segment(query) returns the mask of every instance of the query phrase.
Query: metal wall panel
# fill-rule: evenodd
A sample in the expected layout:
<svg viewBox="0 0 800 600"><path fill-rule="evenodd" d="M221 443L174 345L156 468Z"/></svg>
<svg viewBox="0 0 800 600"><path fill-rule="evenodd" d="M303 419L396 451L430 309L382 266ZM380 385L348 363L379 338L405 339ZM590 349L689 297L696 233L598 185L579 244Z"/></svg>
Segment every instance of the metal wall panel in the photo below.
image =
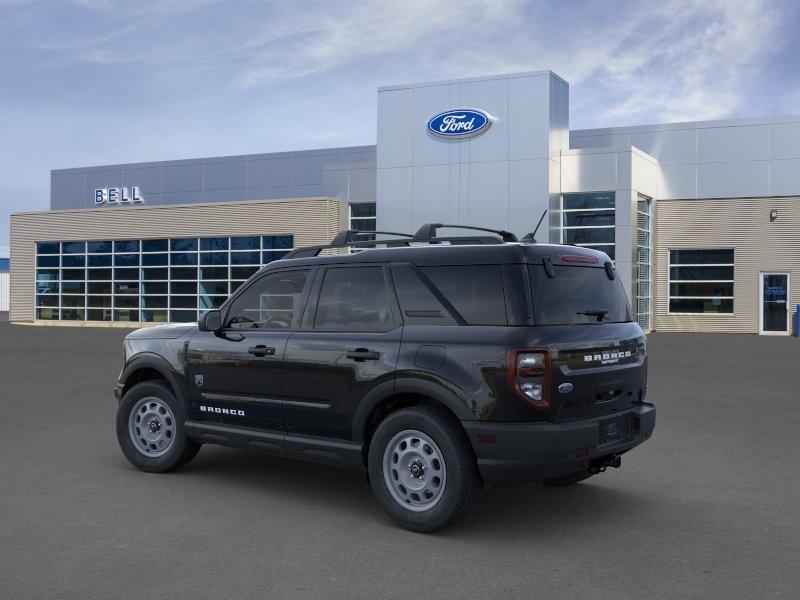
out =
<svg viewBox="0 0 800 600"><path fill-rule="evenodd" d="M34 319L33 304L35 273L35 241L55 241L174 237L189 236L294 234L295 246L301 246L329 242L338 230L347 228L347 212L345 203L333 198L308 198L255 202L183 205L177 206L130 206L109 210L90 209L11 214L11 264L10 319L14 321L29 321Z"/></svg>
<svg viewBox="0 0 800 600"><path fill-rule="evenodd" d="M342 187L333 185L334 190L327 189L324 172L332 169L348 171L348 177L356 172L360 178L357 190L359 195L357 201L375 201L376 146L359 146L345 148L169 161L57 170L51 172L51 209L95 208L100 209L116 208L105 205L95 207L94 192L96 188L119 187L138 187L146 205L153 206L164 204L294 198L303 198L313 196L335 196L346 202L351 201L347 195L353 187L349 185Z"/></svg>
<svg viewBox="0 0 800 600"><path fill-rule="evenodd" d="M395 86L379 88L378 99L377 215L378 229L398 231L413 230L425 222L454 222L460 224L502 227L520 234L527 233L558 191L559 182L552 186L551 177L559 178L559 169L551 169L550 162L560 162L562 150L566 149L568 122L568 85L551 71L534 72ZM483 134L461 139L441 139L427 132L427 121L443 111L467 107L485 110L496 119ZM515 168L514 190L515 198L511 198L510 171L515 160L525 160L529 173L523 182L530 187L522 193L519 169ZM545 226L541 234L543 240L549 236Z"/></svg>
<svg viewBox="0 0 800 600"><path fill-rule="evenodd" d="M660 200L656 207L654 302L655 329L659 331L697 331L739 333L758 333L759 271L790 272L792 281L790 304L792 314L796 304L800 303L800 235L800 197L779 198L746 198L706 200ZM734 285L734 314L668 315L668 249L700 249L704 248L735 248ZM769 214L771 210L778 210L777 220L770 222Z"/></svg>

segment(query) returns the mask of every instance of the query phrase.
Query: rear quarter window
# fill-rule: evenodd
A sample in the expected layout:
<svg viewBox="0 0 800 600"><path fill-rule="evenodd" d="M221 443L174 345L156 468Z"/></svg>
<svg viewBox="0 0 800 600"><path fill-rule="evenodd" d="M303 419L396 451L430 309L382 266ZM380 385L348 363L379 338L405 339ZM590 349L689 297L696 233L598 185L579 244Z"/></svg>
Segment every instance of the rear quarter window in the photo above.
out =
<svg viewBox="0 0 800 600"><path fill-rule="evenodd" d="M618 276L612 280L608 278L604 268L577 266L553 266L553 277L548 277L542 265L532 265L530 269L533 291L534 321L536 325L560 325L591 324L632 321L627 297ZM600 320L597 315L597 311L605 311Z"/></svg>
<svg viewBox="0 0 800 600"><path fill-rule="evenodd" d="M500 265L469 265L467 266L448 266L422 267L422 272L443 296L469 325L485 325L506 326L508 322L501 270Z"/></svg>

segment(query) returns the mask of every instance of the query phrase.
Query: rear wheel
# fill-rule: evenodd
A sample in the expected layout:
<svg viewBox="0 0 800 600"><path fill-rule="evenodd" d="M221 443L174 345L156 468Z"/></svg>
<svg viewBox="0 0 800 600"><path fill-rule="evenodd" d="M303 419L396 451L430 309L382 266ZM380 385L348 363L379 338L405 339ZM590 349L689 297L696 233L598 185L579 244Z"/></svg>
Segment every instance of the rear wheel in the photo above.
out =
<svg viewBox="0 0 800 600"><path fill-rule="evenodd" d="M199 450L201 444L187 437L184 425L186 418L185 410L167 385L159 381L146 381L135 385L126 392L121 401L117 412L116 427L119 444L126 458L136 467L146 472L165 472L177 469L192 460Z"/></svg>
<svg viewBox="0 0 800 600"><path fill-rule="evenodd" d="M390 414L378 427L372 439L369 452L369 475L374 494L388 515L404 528L419 532L429 532L444 527L465 516L476 503L482 484L470 446L463 432L452 418L440 411L429 407L413 407Z"/></svg>
<svg viewBox="0 0 800 600"><path fill-rule="evenodd" d="M542 481L544 484L555 487L562 487L574 484L589 478L594 475L587 470L585 471L581 471L564 476L546 479Z"/></svg>

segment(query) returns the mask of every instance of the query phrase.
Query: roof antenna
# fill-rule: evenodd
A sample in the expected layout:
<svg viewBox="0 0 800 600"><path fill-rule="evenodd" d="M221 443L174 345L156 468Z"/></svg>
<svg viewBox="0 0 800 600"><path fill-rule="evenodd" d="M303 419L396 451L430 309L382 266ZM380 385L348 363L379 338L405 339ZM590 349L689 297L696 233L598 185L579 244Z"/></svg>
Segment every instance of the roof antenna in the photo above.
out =
<svg viewBox="0 0 800 600"><path fill-rule="evenodd" d="M533 232L525 235L520 241L523 243L533 243L533 244L537 243L535 236L538 230L541 225L543 220L547 213L547 209L545 209L537 224L537 225Z"/></svg>

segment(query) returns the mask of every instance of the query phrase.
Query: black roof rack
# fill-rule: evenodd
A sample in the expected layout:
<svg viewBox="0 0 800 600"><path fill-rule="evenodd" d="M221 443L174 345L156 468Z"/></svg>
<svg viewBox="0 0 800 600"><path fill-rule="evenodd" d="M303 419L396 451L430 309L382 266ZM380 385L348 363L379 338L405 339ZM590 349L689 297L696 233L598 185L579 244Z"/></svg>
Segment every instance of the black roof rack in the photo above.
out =
<svg viewBox="0 0 800 600"><path fill-rule="evenodd" d="M518 240L515 234L504 230L499 230L480 227L437 223L429 223L420 227L411 240L413 242L418 242L437 243L445 241L453 243L488 243L517 242ZM499 237L499 239L493 236L436 237L437 229L444 228L465 229L475 231L482 231L492 233Z"/></svg>
<svg viewBox="0 0 800 600"><path fill-rule="evenodd" d="M453 245L478 244L500 244L519 241L515 234L509 231L472 226L436 223L429 223L420 227L414 235L394 232L344 230L338 233L329 244L320 245L298 248L289 252L284 258L304 258L318 256L322 250L349 247L384 245L388 247L409 246L413 243L422 243L435 244L447 242ZM479 232L486 232L494 235L437 236L437 231L442 228L462 229ZM381 239L357 240L356 237L366 235L386 235L395 237L388 239ZM536 243L533 237L535 232L524 237L522 241Z"/></svg>
<svg viewBox="0 0 800 600"><path fill-rule="evenodd" d="M329 244L304 247L298 248L289 252L284 258L286 259L295 258L317 257L322 250L358 246L370 246L378 244L382 244L388 247L399 246L408 246L413 236L410 234L393 232L377 231L369 231L343 230L338 233ZM386 235L397 236L402 239L395 238L384 240L355 240L356 237L365 235Z"/></svg>

